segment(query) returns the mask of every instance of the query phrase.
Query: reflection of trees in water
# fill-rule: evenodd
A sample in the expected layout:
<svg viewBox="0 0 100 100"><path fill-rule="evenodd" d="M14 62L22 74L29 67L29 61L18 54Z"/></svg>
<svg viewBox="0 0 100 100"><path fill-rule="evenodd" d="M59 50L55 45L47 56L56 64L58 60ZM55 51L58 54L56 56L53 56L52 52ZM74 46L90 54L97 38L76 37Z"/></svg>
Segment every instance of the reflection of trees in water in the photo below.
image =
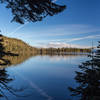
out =
<svg viewBox="0 0 100 100"><path fill-rule="evenodd" d="M0 97L3 97L8 100L8 98L5 92L5 89L7 93L8 92L13 95L17 97L24 97L16 94L20 93L18 92L23 92L24 90L24 88L20 88L18 89L11 86L9 86L9 82L10 84L14 79L10 77L6 70L3 68L1 68L1 67L6 66L12 65L11 64L11 60L4 57L7 56L12 57L16 57L19 55L15 54L8 52L9 53L4 52L4 48L5 49L2 44L3 41L2 36L3 35L0 35Z"/></svg>
<svg viewBox="0 0 100 100"><path fill-rule="evenodd" d="M79 67L81 69L80 73L79 71L76 71L76 76L75 78L76 82L80 85L75 88L69 87L69 90L73 93L70 95L75 96L80 96L80 99L78 100L100 100L100 58L93 58L92 56L92 59L81 64Z"/></svg>
<svg viewBox="0 0 100 100"><path fill-rule="evenodd" d="M2 68L7 68L5 67L14 65L15 66L22 63L31 57L33 56L30 54L24 54L20 55L20 54L17 56L10 56L6 55L2 57L5 59L7 59L11 62L10 63L9 65L4 65L0 67ZM35 56L35 55L34 54L34 56Z"/></svg>
<svg viewBox="0 0 100 100"><path fill-rule="evenodd" d="M4 42L3 44L4 40L2 35L0 35L0 68L4 68L8 66L15 65L19 64L23 62L27 59L31 57L37 55L35 54L30 54L32 53L25 51L27 52L17 53L19 54L12 53L12 50L11 52L9 51L4 50L7 48L5 47L4 46Z"/></svg>
<svg viewBox="0 0 100 100"><path fill-rule="evenodd" d="M10 61L7 59L2 58L6 55L11 56L18 56L18 54L16 54L9 52L5 52L5 49L2 43L3 43L3 38L1 34L0 37L0 66L6 65L10 65Z"/></svg>
<svg viewBox="0 0 100 100"><path fill-rule="evenodd" d="M52 60L55 60L66 59L64 60L68 59L73 58L77 56L81 56L79 55L52 55L48 54L46 55L42 55L35 53L36 54L32 53L34 54L26 53L25 54L23 53L24 54L20 54L17 56L9 56L7 55L3 56L3 59L6 59L10 61L10 64L8 65L4 65L0 66L1 68L5 68L9 66L9 67L13 65L15 66L24 62L30 58L32 57L39 56L44 56L42 57L47 56ZM80 55L83 56L85 55Z"/></svg>
<svg viewBox="0 0 100 100"><path fill-rule="evenodd" d="M3 43L4 39L3 41L3 37L0 33L0 69L2 66L6 66L11 65L11 61L9 59L5 58L5 56L14 57L16 56L17 58L18 54L16 54L9 52L5 52L5 47L4 49Z"/></svg>
<svg viewBox="0 0 100 100"><path fill-rule="evenodd" d="M14 86L9 86L9 82L10 84L14 79L10 77L6 70L4 69L0 69L0 97L3 97L8 100L7 94L5 92L6 89L6 92L11 94L12 95L16 96L17 97L24 97L20 95L17 94L24 91L24 88L19 88L19 89L12 87Z"/></svg>
<svg viewBox="0 0 100 100"><path fill-rule="evenodd" d="M7 97L3 91L3 89L7 89L8 90L9 89L7 85L7 84L13 80L14 79L9 78L9 75L7 74L5 69L0 69L0 97L5 97L7 100Z"/></svg>

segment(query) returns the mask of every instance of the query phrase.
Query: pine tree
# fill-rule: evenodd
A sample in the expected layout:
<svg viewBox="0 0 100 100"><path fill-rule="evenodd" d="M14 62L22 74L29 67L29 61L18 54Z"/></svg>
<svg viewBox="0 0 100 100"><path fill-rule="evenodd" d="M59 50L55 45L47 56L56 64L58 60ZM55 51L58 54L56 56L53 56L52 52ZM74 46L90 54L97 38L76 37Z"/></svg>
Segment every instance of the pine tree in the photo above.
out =
<svg viewBox="0 0 100 100"><path fill-rule="evenodd" d="M96 56L95 54L94 59L100 61L100 41L98 41L98 47L97 45Z"/></svg>
<svg viewBox="0 0 100 100"><path fill-rule="evenodd" d="M100 55L100 41L98 41L99 45L97 46L98 50L97 49L97 54Z"/></svg>
<svg viewBox="0 0 100 100"><path fill-rule="evenodd" d="M80 98L77 100L100 100L100 48L99 50L100 46L100 41L99 44L97 47L98 48L95 56L90 56L91 58L90 60L83 62L80 66L79 64L79 69L81 70L77 71L76 70L76 74L75 79L78 84L77 86L73 88L74 87L68 87L69 91L70 89L71 95L72 96L77 96Z"/></svg>
<svg viewBox="0 0 100 100"><path fill-rule="evenodd" d="M0 54L1 56L3 52L4 54L4 48L2 43L3 41L1 33L0 36Z"/></svg>

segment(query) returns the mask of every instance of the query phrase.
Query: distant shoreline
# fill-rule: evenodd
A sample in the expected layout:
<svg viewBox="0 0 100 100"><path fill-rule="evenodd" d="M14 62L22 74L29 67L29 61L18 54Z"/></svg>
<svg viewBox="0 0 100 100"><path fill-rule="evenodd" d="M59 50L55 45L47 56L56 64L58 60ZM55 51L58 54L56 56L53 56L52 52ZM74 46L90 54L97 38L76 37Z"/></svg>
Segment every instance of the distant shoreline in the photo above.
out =
<svg viewBox="0 0 100 100"><path fill-rule="evenodd" d="M91 49L89 48L67 48L69 47L63 48L39 48L33 47L19 39L6 37L7 36L0 35L0 37L2 41L0 41L2 48L4 48L4 52L9 53L9 52L15 54L34 54L32 55L37 54L41 54L39 55L44 54L49 54L54 55L52 54L57 55L61 55L76 54L74 55L79 54L86 54L91 52Z"/></svg>

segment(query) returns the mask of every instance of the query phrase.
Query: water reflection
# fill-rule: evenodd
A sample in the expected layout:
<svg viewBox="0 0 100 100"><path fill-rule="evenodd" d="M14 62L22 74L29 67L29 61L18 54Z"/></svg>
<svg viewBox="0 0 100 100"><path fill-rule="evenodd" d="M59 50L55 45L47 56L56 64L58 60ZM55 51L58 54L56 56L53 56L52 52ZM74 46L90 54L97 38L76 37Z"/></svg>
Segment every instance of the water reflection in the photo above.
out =
<svg viewBox="0 0 100 100"><path fill-rule="evenodd" d="M10 88L7 84L12 81L14 80L11 78L9 78L9 76L6 71L5 69L0 69L0 97L5 97L7 100L7 97L3 91L3 89L7 89L10 93L9 89L10 91Z"/></svg>
<svg viewBox="0 0 100 100"><path fill-rule="evenodd" d="M16 54L9 52L4 52L4 48L5 49L3 46L2 41L3 43L2 35L0 35L0 99L1 97L6 99L7 100L8 100L8 95L7 97L8 93L9 93L17 97L24 97L24 95L18 95L19 93L24 91L26 89L24 87L16 88L15 84L14 86L15 87L8 85L14 81L14 78L13 78L8 74L6 69L4 68L7 66L11 66L9 65L15 64L16 61L19 62L18 58L19 59L18 57L21 57L17 54ZM16 60L15 62L15 58L17 58Z"/></svg>
<svg viewBox="0 0 100 100"><path fill-rule="evenodd" d="M12 86L8 84L10 83L15 80L7 73L6 69L0 69L0 99L1 97L7 99L8 100L8 95L7 97L8 93L17 97L25 97L26 95L18 95L26 89L23 87L17 88L16 86ZM6 93L7 93L7 94L6 95ZM29 95L27 95L27 96L28 96Z"/></svg>
<svg viewBox="0 0 100 100"><path fill-rule="evenodd" d="M5 55L4 54L3 59L6 59L11 62L9 63L11 64L7 65L9 64L5 65L0 66L1 68L5 68L12 65L16 66L17 65L22 63L31 57L33 56L30 54L20 54L17 56L11 56ZM35 56L35 55L34 54L34 56Z"/></svg>
<svg viewBox="0 0 100 100"><path fill-rule="evenodd" d="M2 37L2 35L0 35L0 67L3 66L10 65L11 63L12 62L8 59L4 58L4 56L10 56L8 57L12 56L10 57L14 56L18 56L18 54L15 54L8 51L9 52L5 52L5 49L3 45L3 41L4 41Z"/></svg>
<svg viewBox="0 0 100 100"><path fill-rule="evenodd" d="M76 59L76 57L85 56L85 54L83 55L78 54L76 55L72 54L74 55L51 55L53 56L47 55L50 61L52 61L57 62L62 60L63 59L65 61L70 61L74 59ZM44 55L44 57L45 57L45 56Z"/></svg>
<svg viewBox="0 0 100 100"><path fill-rule="evenodd" d="M81 71L76 71L76 74L75 79L78 84L79 85L75 88L71 87L69 87L70 92L71 90L71 96L78 96L79 98L79 100L100 100L100 60L92 58L92 59L83 63L79 66L80 70Z"/></svg>
<svg viewBox="0 0 100 100"><path fill-rule="evenodd" d="M72 62L71 61L71 65L68 60L72 60L74 62L74 66L76 61L76 60L71 59L74 58L76 59L76 56L78 56L80 57L80 55L73 55L75 54L67 55L51 55L53 54L44 55L27 53L19 54L14 54L10 52L5 53L1 41L1 46L2 48L0 52L0 88L0 97L5 97L3 98L12 100L15 98L13 98L13 95L17 97L23 97L23 93L27 93L31 94L32 91L28 90L25 88L21 86L17 86L17 81L16 80L18 79L18 83L19 85L23 84L28 86L29 87L34 90L36 90L31 97L24 98L21 98L21 100L32 100L32 99L39 100L45 100L46 97L48 99L46 100L62 100L60 99L59 98L55 99L58 95L54 96L51 94L54 93L54 94L58 93L61 98L65 98L63 95L64 93L63 91L61 95L61 90L60 92L56 91L61 89L59 89L59 86L62 88L65 81L62 80L64 80L68 75L68 73L66 74L68 67L65 66L71 66ZM25 65L24 63L22 67L19 67L19 71L16 66L16 68L9 68L9 70L8 69L7 67L10 66L8 67L13 66L11 65L15 66L24 62L30 58L32 57L35 58L35 56L39 56L40 58L37 57L33 62L33 58L31 63L26 64L26 68L25 70ZM16 72L18 72L18 74L16 73L16 78L13 78L11 75L12 72L13 74ZM51 91L52 93L49 93L49 89L50 85L52 89ZM11 98L12 97L13 99L12 99L7 97L9 96L8 94L10 93ZM54 63L50 61L54 61L56 63ZM61 82L60 84L59 82L63 81L62 84ZM42 59L43 58L47 59L46 60ZM16 82L15 83L12 81L16 81ZM43 88L42 85L45 85ZM77 60L79 61L80 58ZM30 59L29 63L31 61ZM30 66L30 68L27 67ZM10 70L11 69L13 69L14 70ZM47 90L44 89L48 88L47 89ZM59 67L62 66L64 67ZM70 72L70 67L69 70ZM52 83L54 84L49 84ZM44 62L42 61L44 60ZM29 73L28 71L29 69ZM9 73L7 72L11 72ZM58 83L58 85L56 84ZM55 91L54 89L55 87ZM26 96L25 94L24 96ZM28 98L32 98L30 99ZM61 99L63 100L65 99ZM21 95L18 95L19 94ZM37 98L39 99L36 99Z"/></svg>
<svg viewBox="0 0 100 100"><path fill-rule="evenodd" d="M24 70L25 71L25 65L23 68L18 67L19 70L15 70L17 69L17 67L13 68L8 68L5 70L9 71L8 69L13 69L14 72L12 73L19 72L16 74L16 78L18 78L18 74L20 79L18 80L24 81L27 83L21 82L23 83L18 82L19 84L20 85L24 83L24 85L26 85L32 89L37 91L36 92L35 94L34 92L32 98L36 98L35 97L34 94L37 95L37 94L41 95L41 98L38 100L42 100L42 97L45 98L49 98L47 99L50 100L48 99L55 100L57 99L53 99L53 96L49 94L48 95L48 91L45 92L45 89L38 85L37 83L38 82L32 81L36 79L36 80L43 75L42 70L43 68L41 70L41 67L39 67L43 61L43 59L41 58L45 58L47 60L44 60L44 65L46 66L44 70L45 71L47 72L46 74L48 77L48 79L50 75L52 78L55 77L62 78L66 76L66 72L65 68L67 67L62 68L64 67L60 67L57 65L56 65L49 60L53 59L51 60L55 59L56 61L56 58L58 62L55 63L62 62L63 64L63 66L67 66L65 64L67 63L68 64L67 60L71 58L75 58L77 56L81 57L79 56L81 55L50 55L52 56L48 55L50 56L47 55L43 56L45 55L41 55L33 54L35 55L29 54L25 55L13 56L4 55L3 58L4 59L8 59L11 63L8 65L2 65L1 68L3 69L9 66L10 67L12 65L16 66L14 65L20 64L25 61L31 57L33 57L33 63L32 62L30 66L30 69L26 69L29 70L31 69L32 71L31 72L30 70L28 74L28 71L25 72L25 73L24 75L22 70ZM23 87L23 93L17 93L21 95L22 94L28 92L27 93L31 94L32 91L26 90ZM34 62L35 56L37 56L39 57L36 57L38 63L39 60L40 63L40 65L33 64L36 63ZM16 84L13 83L14 80L17 80L15 79L10 82L10 84L11 82L13 86L16 87ZM50 66L52 65L54 67L49 67L47 63L47 61L51 62L48 64L52 64ZM43 82L42 84L41 81L43 81L44 78L43 76L43 79L39 79L38 83L39 81L41 84L42 86ZM30 72L31 76L28 77L28 75ZM49 80L44 80L44 83L45 85L45 81L46 82ZM58 61L57 57L58 58L60 58L60 61ZM27 99L30 98L32 97L26 97L28 98L25 100L29 100ZM34 69L36 67L39 70ZM27 66L29 66L29 63L26 67L28 68ZM41 62L40 59L41 59L42 59ZM35 66L33 67L31 67L31 66ZM12 70L10 70L11 73ZM68 77L68 72L67 75ZM53 81L52 79L51 82ZM54 86L56 87L55 84ZM55 91L57 92L56 89ZM25 99L20 99L23 100ZM64 63L65 61L66 63ZM17 65L19 66L21 65ZM49 68L49 72L48 70ZM39 71L40 69L41 71ZM41 72L42 74L40 74ZM36 73L36 77L35 75ZM24 92L25 90L26 92ZM11 95L13 95L12 93ZM13 100L12 98L11 100ZM31 99L29 99L31 100L33 99ZM65 60L66 58L66 61ZM63 61L64 59L64 62ZM68 71L68 68L67 69ZM7 95L8 97L8 94ZM43 99L44 100L46 99Z"/></svg>
<svg viewBox="0 0 100 100"><path fill-rule="evenodd" d="M28 54L18 54L18 57L17 55L13 56L15 55L11 56L13 55L7 55L7 54L2 56L3 62L5 59L7 63L7 61L10 63L3 64L5 63L0 63L0 68L4 68L9 67L13 65L15 66L24 62L30 58L33 57L40 56L44 58L46 57L44 56L47 56L49 60L54 61L60 61L61 59L66 60L68 60L76 58L76 56L81 56L79 55L44 55L36 54L32 54L28 53L30 54L26 53ZM84 56L84 55L83 54L83 56Z"/></svg>
<svg viewBox="0 0 100 100"><path fill-rule="evenodd" d="M4 53L1 57L0 55L0 59L2 62L0 64L0 99L1 97L7 99L5 100L9 100L8 95L8 94L18 97L25 97L31 95L29 94L24 94L26 95L23 94L26 89L24 86L16 87L16 85L15 84L11 85L8 84L11 83L15 80L12 76L10 76L5 68L5 67L9 66L13 64L12 62L15 61L12 59L17 58L20 56L9 55L9 56L5 54ZM16 61L20 61L18 60L16 59ZM20 95L21 94L23 95Z"/></svg>

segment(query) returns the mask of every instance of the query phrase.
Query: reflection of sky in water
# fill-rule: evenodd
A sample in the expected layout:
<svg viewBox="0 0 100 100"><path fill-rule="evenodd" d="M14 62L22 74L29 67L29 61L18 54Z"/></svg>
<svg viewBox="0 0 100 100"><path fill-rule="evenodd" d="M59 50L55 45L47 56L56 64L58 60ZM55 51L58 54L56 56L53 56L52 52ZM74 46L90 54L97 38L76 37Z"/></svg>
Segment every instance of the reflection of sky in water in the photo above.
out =
<svg viewBox="0 0 100 100"><path fill-rule="evenodd" d="M65 62L66 61L68 63L73 64L71 63L75 64L79 63L76 61L79 60L77 61L81 61L81 58L83 63L83 61L82 57L83 59L85 55L80 55L82 56L78 55L70 55L63 56L59 55L61 56L54 55L56 56L43 56L42 59L44 60L49 59L49 62L53 63L52 62L56 63L61 62ZM76 60L76 56L77 56L77 58Z"/></svg>
<svg viewBox="0 0 100 100"><path fill-rule="evenodd" d="M67 100L65 99L70 98L68 89L66 88L69 86L75 86L76 84L74 80L75 72L73 71L79 70L77 65L81 63L82 61L86 60L87 57L85 56L52 56L36 56L15 67L11 67L7 68L8 72L11 76L15 78L15 81L11 83L11 85L15 85L17 87L22 86L26 85L25 86L29 88L24 93L26 94L32 92L32 96L31 96L24 98L14 98L13 96L9 97L10 99L11 100L45 100Z"/></svg>

